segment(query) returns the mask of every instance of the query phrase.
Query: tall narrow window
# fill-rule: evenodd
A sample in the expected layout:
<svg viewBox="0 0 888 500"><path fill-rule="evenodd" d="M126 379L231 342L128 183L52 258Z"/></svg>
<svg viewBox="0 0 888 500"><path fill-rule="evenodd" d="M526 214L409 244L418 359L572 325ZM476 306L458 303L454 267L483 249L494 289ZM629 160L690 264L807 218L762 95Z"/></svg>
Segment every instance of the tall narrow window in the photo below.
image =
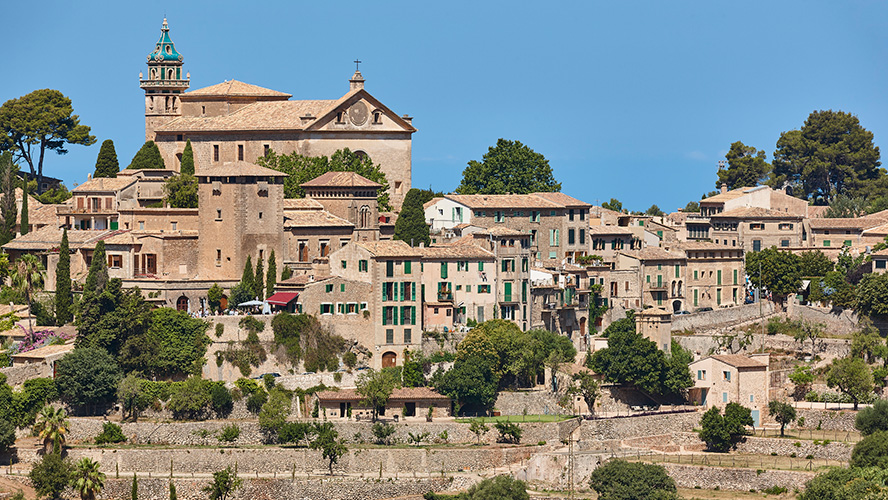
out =
<svg viewBox="0 0 888 500"><path fill-rule="evenodd" d="M213 161L218 162L219 160L220 153L219 152L219 145L213 145Z"/></svg>
<svg viewBox="0 0 888 500"><path fill-rule="evenodd" d="M238 145L238 161L244 161L244 145Z"/></svg>

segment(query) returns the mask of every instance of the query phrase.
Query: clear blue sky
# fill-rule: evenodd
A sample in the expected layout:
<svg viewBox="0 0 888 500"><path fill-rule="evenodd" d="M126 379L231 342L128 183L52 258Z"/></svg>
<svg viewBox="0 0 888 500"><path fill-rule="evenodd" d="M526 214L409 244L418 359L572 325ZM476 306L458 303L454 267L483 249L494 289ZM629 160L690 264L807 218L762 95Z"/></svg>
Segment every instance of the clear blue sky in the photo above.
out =
<svg viewBox="0 0 888 500"><path fill-rule="evenodd" d="M451 191L458 184L467 161L480 158L499 137L521 141L547 157L566 193L592 203L617 197L630 209L644 209L655 203L668 212L714 188L717 162L735 140L772 153L780 132L799 128L812 110L833 109L854 113L883 148L888 134L888 56L888 3L876 1L654 1L614 2L350 2L234 2L93 2L89 1L7 2L4 6L5 62L0 88L2 102L40 88L55 88L72 98L75 109L99 140L93 147L72 146L67 156L48 155L44 173L63 178L70 187L92 171L101 140L113 138L123 167L144 141L144 101L137 77L159 35L163 16L168 18L173 39L191 75L193 90L232 78L293 94L296 99L335 99L345 93L357 57L369 91L398 113L414 116L413 185Z"/></svg>

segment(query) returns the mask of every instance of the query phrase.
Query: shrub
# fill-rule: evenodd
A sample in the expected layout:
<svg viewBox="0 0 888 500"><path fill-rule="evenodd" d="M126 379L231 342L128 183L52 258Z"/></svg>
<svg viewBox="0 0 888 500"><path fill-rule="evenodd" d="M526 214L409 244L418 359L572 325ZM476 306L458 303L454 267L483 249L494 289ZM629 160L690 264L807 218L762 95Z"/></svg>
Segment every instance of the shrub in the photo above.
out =
<svg viewBox="0 0 888 500"><path fill-rule="evenodd" d="M357 364L357 356L355 352L350 351L345 353L342 357L342 361L345 366L350 370L354 369Z"/></svg>
<svg viewBox="0 0 888 500"><path fill-rule="evenodd" d="M217 437L220 442L233 442L239 437L240 433L240 428L235 424L230 424L232 425L225 426Z"/></svg>
<svg viewBox="0 0 888 500"><path fill-rule="evenodd" d="M499 433L499 442L506 442L515 444L519 443L523 431L520 428L517 424L509 422L497 422L494 427Z"/></svg>
<svg viewBox="0 0 888 500"><path fill-rule="evenodd" d="M248 396L246 405L248 410L249 411L254 414L258 414L261 410L262 406L267 402L268 398L268 393L262 390L252 393Z"/></svg>
<svg viewBox="0 0 888 500"><path fill-rule="evenodd" d="M304 422L287 422L282 425L278 431L278 443L292 443L301 444L301 440L309 441L313 432L314 427L310 423Z"/></svg>
<svg viewBox="0 0 888 500"><path fill-rule="evenodd" d="M191 376L172 394L168 406L175 419L199 419L206 418L206 411L210 405L211 401L210 388L212 384L208 381L196 376Z"/></svg>
<svg viewBox="0 0 888 500"><path fill-rule="evenodd" d="M271 374L265 374L262 379L265 387L268 391L272 390L275 386L275 379L273 375Z"/></svg>
<svg viewBox="0 0 888 500"><path fill-rule="evenodd" d="M95 439L95 444L99 445L125 442L126 438L122 431L122 428L118 425L111 422L104 422L102 431Z"/></svg>
<svg viewBox="0 0 888 500"><path fill-rule="evenodd" d="M888 431L876 431L863 439L855 445L852 452L850 465L853 467L877 467L884 468L888 467Z"/></svg>
<svg viewBox="0 0 888 500"><path fill-rule="evenodd" d="M213 411L219 416L227 416L231 411L233 407L233 399L230 391L225 386L224 382L217 381L212 383L210 391L211 403Z"/></svg>
<svg viewBox="0 0 888 500"><path fill-rule="evenodd" d="M871 407L860 410L855 420L855 428L859 430L862 435L866 436L878 431L884 431L888 430L888 401L880 399Z"/></svg>
<svg viewBox="0 0 888 500"><path fill-rule="evenodd" d="M217 323L215 326L215 334L217 338L220 338L224 333L224 325L221 323Z"/></svg>
<svg viewBox="0 0 888 500"><path fill-rule="evenodd" d="M342 379L342 373L340 372L335 372L333 376L334 382L339 383L341 383Z"/></svg>
<svg viewBox="0 0 888 500"><path fill-rule="evenodd" d="M33 486L39 497L59 498L61 493L66 489L70 480L72 473L72 467L69 461L64 459L57 453L51 453L43 456L41 460L34 465L29 475Z"/></svg>
<svg viewBox="0 0 888 500"><path fill-rule="evenodd" d="M603 500L643 499L655 498L659 500L678 500L679 498L674 480L668 475L663 467L659 465L627 462L623 460L611 460L593 471L590 477L590 485L598 494L598 499Z"/></svg>
<svg viewBox="0 0 888 500"><path fill-rule="evenodd" d="M375 438L377 444L386 445L390 444L390 438L396 431L395 427L389 423L377 422L372 425L371 431Z"/></svg>

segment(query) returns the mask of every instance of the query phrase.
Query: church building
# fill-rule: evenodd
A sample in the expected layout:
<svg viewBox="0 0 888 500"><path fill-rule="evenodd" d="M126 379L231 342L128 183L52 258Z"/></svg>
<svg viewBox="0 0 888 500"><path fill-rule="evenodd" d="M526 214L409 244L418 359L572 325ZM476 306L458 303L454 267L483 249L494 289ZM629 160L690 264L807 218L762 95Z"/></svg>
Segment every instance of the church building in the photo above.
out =
<svg viewBox="0 0 888 500"><path fill-rule="evenodd" d="M190 91L190 73L183 74L183 58L170 38L168 24L164 18L161 36L147 60L148 77L140 73L140 87L145 90L145 137L157 143L168 169L178 170L186 142L190 138L196 164L209 167L230 162L254 163L270 151L280 154L296 153L306 156L329 156L338 150L347 148L360 155L367 155L380 166L389 183L392 206L397 210L411 185L411 153L412 135L416 130L409 115L398 115L364 89L365 80L357 69L349 81L349 91L336 100L290 100L293 95L233 80Z"/></svg>

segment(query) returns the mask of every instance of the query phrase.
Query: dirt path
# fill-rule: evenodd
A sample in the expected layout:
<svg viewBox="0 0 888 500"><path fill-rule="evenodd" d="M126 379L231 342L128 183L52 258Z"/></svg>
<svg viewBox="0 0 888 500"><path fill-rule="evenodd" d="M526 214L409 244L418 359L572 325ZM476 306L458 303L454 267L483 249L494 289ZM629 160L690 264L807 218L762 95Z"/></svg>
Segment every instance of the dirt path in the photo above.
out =
<svg viewBox="0 0 888 500"><path fill-rule="evenodd" d="M13 494L21 490L27 500L33 500L37 498L35 490L31 487L26 485L21 481L7 477L0 476L0 492Z"/></svg>

